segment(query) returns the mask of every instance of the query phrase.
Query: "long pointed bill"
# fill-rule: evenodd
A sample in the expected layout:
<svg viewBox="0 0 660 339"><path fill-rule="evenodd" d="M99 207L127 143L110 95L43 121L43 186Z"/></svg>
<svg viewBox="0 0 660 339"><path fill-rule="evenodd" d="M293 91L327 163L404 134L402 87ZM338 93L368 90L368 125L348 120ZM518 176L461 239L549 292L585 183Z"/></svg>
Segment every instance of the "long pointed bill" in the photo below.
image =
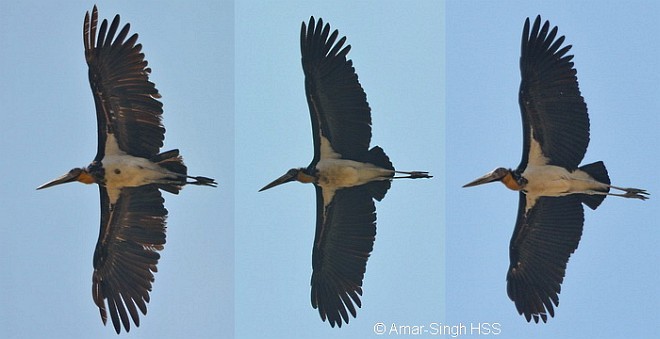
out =
<svg viewBox="0 0 660 339"><path fill-rule="evenodd" d="M502 177L501 173L497 173L499 172L498 170L494 170L481 177L478 178L473 181L462 186L463 188L476 186L479 185L497 181L501 179Z"/></svg>
<svg viewBox="0 0 660 339"><path fill-rule="evenodd" d="M287 172L287 173L260 189L259 192L269 189L274 187L291 181L295 181L297 177L297 171L291 170Z"/></svg>
<svg viewBox="0 0 660 339"><path fill-rule="evenodd" d="M37 190L47 188L61 184L70 182L77 181L80 173L80 171L73 171L73 170L60 177L46 183L38 187L37 186Z"/></svg>

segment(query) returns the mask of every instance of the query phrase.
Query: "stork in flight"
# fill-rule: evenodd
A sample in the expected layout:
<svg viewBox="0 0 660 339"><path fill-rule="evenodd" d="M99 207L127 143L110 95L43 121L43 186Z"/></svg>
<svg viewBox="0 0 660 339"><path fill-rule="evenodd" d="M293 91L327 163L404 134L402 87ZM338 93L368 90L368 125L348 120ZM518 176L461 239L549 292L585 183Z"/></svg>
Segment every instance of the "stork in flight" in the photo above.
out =
<svg viewBox="0 0 660 339"><path fill-rule="evenodd" d="M541 17L537 16L531 28L529 18L525 21L522 38L520 65L522 79L519 94L523 131L523 146L522 159L516 170L499 168L463 186L468 187L499 181L512 190L519 191L519 203L517 220L510 244L510 265L507 275L507 294L515 304L519 314L524 315L527 321L547 321L547 315L554 316L554 307L558 306L561 287L569 257L576 249L581 237L584 219L582 203L595 210L608 195L645 200L648 194L645 190L611 185L607 170L602 161L580 166L589 142L589 119L585 102L579 90L576 74L571 55L566 55L572 45L563 46L564 36L557 38L557 26L551 29L548 20L541 26ZM611 193L611 188L622 192Z"/></svg>
<svg viewBox="0 0 660 339"><path fill-rule="evenodd" d="M146 314L156 266L165 242L165 224L167 213L159 189L176 194L187 184L216 187L214 179L200 176L192 177L187 175L187 169L177 149L161 153L165 130L161 122L162 104L158 99L160 95L149 77L151 71L137 41L137 33L128 37L130 25L126 24L118 33L120 17L116 15L110 26L105 19L98 28L98 12L95 5L91 15L86 12L83 28L85 58L89 68L89 80L96 107L98 139L98 150L93 162L85 168L74 168L66 174L37 188L42 189L69 182L95 183L99 186L101 211L100 232L93 259L92 295L105 325L108 311L116 332L120 333L122 323L127 333L130 329L130 318L139 327L139 312Z"/></svg>
<svg viewBox="0 0 660 339"><path fill-rule="evenodd" d="M316 191L317 217L312 256L311 301L313 307L317 309L323 321L327 319L332 327L348 323L350 314L356 318L356 306L361 308L362 283L368 258L373 248L376 232L374 199L379 200L383 199L393 179L404 178L431 178L428 172L415 171L407 172L396 171L384 151L378 146L369 149L371 134L371 111L351 60L346 59L351 45L344 46L346 37L338 39L338 30L330 31L330 26L311 17L308 26L303 22L301 30L302 65L305 76L305 90L310 113L314 146L314 158L306 168L294 168L264 187L260 191L291 181L314 184Z"/></svg>

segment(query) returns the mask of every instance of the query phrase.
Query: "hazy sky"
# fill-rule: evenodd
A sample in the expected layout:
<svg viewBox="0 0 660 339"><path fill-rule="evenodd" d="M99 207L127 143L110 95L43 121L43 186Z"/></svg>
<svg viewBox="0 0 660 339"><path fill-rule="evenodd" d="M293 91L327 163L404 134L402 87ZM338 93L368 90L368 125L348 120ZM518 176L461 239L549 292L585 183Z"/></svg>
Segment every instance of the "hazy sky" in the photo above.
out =
<svg viewBox="0 0 660 339"><path fill-rule="evenodd" d="M3 217L0 240L0 337L9 338L117 338L112 325L103 326L91 293L92 257L99 230L99 194L96 186L74 183L39 191L34 190L37 186L66 172L73 167L86 166L94 157L96 150L96 120L83 52L82 29L85 12L92 9L94 1L31 2L4 2L0 4L2 52L0 56L0 77L4 84L0 93L5 121L1 127L3 160L0 172L7 179L0 204ZM141 318L141 327L131 329L130 335L139 338L204 338L232 332L234 323L233 177L234 173L233 4L214 1L194 6L184 3L101 1L98 5L100 18L112 19L119 12L122 23L131 22L131 32L137 32L152 73L150 78L163 96L165 126L167 130L164 149L179 148L191 174L215 177L219 183L219 188L187 187L177 196L163 193L168 211L167 242L159 262L147 315Z"/></svg>
<svg viewBox="0 0 660 339"><path fill-rule="evenodd" d="M443 319L444 315L444 138L444 17L442 4L433 1L419 2L414 7L401 2L301 2L236 5L236 207L236 334L238 338L275 336L284 337L372 337L375 322L407 322ZM363 288L362 307L348 325L332 329L310 305L311 255L315 229L315 189L310 185L292 183L257 193L259 189L291 168L307 166L313 157L310 120L304 90L304 78L300 60L300 25L312 15L322 19L343 34L352 48L350 54L372 110L372 145L382 146L396 168L403 170L426 170L437 176L429 180L401 180L393 183L384 200L376 205L378 222L375 246L367 265Z"/></svg>
<svg viewBox="0 0 660 339"><path fill-rule="evenodd" d="M139 338L296 337L373 338L375 323L416 326L499 324L499 337L594 338L649 337L655 335L660 299L658 265L658 181L653 179L657 156L660 97L657 37L660 27L660 6L651 0L616 3L556 1L387 1L211 1L191 3L170 1L98 1L100 19L119 15L137 33L164 104L165 150L179 147L191 174L217 178L219 188L187 187L177 197L163 192L169 214L167 236L146 317L127 336ZM0 126L3 160L0 173L6 182L0 206L4 220L0 226L0 331L1 337L117 338L111 325L103 326L91 296L92 255L98 235L99 211L98 188L74 183L36 192L35 187L93 159L96 149L95 113L83 55L82 28L84 15L95 3L86 1L47 3L32 1L21 3L0 3L0 79L5 85L0 93L6 122ZM517 194L497 184L462 190L462 185L496 167L517 167L522 145L517 93L520 80L518 64L523 22L539 14L556 26L572 47L578 79L591 117L591 142L584 163L603 160L615 185L647 188L652 195L647 202L609 197L596 211L586 210L582 241L569 263L556 315L545 324L528 324L506 295L506 273L509 263L508 247L516 216ZM377 208L377 236L364 278L362 304L357 316L339 330L322 321L310 303L311 256L315 225L314 187L293 182L258 194L257 190L290 168L307 166L314 153L299 50L300 25L312 15L329 23L352 47L350 54L372 109L373 145L381 145L398 170L430 170L433 180L397 180Z"/></svg>
<svg viewBox="0 0 660 339"><path fill-rule="evenodd" d="M619 5L615 3L555 1L539 2L463 2L447 2L446 141L447 214L446 223L446 296L447 322L500 322L503 337L584 338L652 337L657 333L652 325L660 320L655 309L660 301L658 265L660 257L657 245L659 238L657 213L659 185L652 168L658 165L658 134L660 103L660 76L657 71L660 54L654 36L660 29L658 3L649 1L634 1ZM579 247L569 261L556 315L545 324L527 324L506 295L506 272L509 264L508 247L516 216L518 195L496 184L462 190L461 185L499 166L516 168L521 158L522 133L518 103L520 41L525 18L538 15L559 27L559 34L566 36L565 44L571 44L581 92L587 104L591 122L591 141L583 164L604 160L613 185L645 188L652 194L650 200L644 201L608 197L596 212L585 207L585 226Z"/></svg>

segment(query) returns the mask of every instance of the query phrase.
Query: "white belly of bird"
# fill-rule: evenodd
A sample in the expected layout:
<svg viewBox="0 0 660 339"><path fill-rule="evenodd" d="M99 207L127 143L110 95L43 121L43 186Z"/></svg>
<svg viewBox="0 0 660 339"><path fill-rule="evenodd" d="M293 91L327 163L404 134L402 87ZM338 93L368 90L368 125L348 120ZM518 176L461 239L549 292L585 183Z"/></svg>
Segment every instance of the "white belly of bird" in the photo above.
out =
<svg viewBox="0 0 660 339"><path fill-rule="evenodd" d="M318 184L324 188L334 189L346 187L359 186L375 180L388 180L392 174L391 170L381 168L372 164L343 159L324 159L318 162L316 167L319 172L319 177Z"/></svg>
<svg viewBox="0 0 660 339"><path fill-rule="evenodd" d="M111 203L115 203L118 198L122 188L127 187L137 187L152 183L167 181L162 179L172 179L177 178L175 174L146 159L132 156L127 154L121 155L113 155L107 156L101 161L105 170L105 184Z"/></svg>
<svg viewBox="0 0 660 339"><path fill-rule="evenodd" d="M104 174L105 184L111 203L114 204L118 198L123 187L136 187L161 181L168 178L176 178L177 175L144 158L132 156L126 153L119 148L116 138L113 134L108 132L105 147L105 156L102 160L102 165L105 170Z"/></svg>
<svg viewBox="0 0 660 339"><path fill-rule="evenodd" d="M524 188L528 195L533 196L563 196L576 193L587 193L597 190L605 190L608 186L595 180L587 173L579 169L571 172L562 167L549 165L537 166L528 166L522 175L527 181L527 183Z"/></svg>
<svg viewBox="0 0 660 339"><path fill-rule="evenodd" d="M118 156L109 156L104 158L102 162L105 169L105 174L106 186L123 187L131 187L140 186L151 183L156 182L161 179L168 178L176 178L174 174L154 163L146 159L129 155L120 155Z"/></svg>

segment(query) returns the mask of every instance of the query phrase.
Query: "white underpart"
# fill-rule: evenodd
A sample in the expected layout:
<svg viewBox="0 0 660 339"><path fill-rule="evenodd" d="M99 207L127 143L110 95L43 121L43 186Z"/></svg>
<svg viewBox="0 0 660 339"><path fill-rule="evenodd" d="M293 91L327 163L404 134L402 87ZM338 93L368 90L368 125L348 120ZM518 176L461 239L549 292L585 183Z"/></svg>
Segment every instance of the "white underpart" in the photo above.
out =
<svg viewBox="0 0 660 339"><path fill-rule="evenodd" d="M319 178L317 184L323 188L324 201L326 204L331 201L334 194L337 189L362 185L374 180L389 180L393 171L379 167L370 163L366 163L350 160L340 158L341 156L333 150L328 140L323 136L321 136L321 149L320 160L315 167L319 172Z"/></svg>
<svg viewBox="0 0 660 339"><path fill-rule="evenodd" d="M592 194L596 191L600 191L607 190L608 185L598 182L585 172L578 169L572 172L570 172L563 167L548 165L549 159L543 153L540 145L534 137L534 130L530 126L530 147L528 157L528 163L526 168L522 175L527 181L525 188L527 200L526 210L531 209L538 197L545 196L549 196L558 197L577 193Z"/></svg>
<svg viewBox="0 0 660 339"><path fill-rule="evenodd" d="M108 134L105 149L105 155L102 160L102 164L105 169L105 184L111 203L114 204L118 198L122 187L136 187L157 182L167 182L167 178L173 179L177 178L177 174L169 171L154 163L144 158L131 156L119 149L117 141L113 134Z"/></svg>
<svg viewBox="0 0 660 339"><path fill-rule="evenodd" d="M592 194L597 191L603 191L608 189L609 185L597 181L584 171L578 169L571 172L562 167L549 165L528 165L522 175L527 181L527 183L524 188L527 196L527 210L531 209L537 198L543 196L559 197L577 193Z"/></svg>

